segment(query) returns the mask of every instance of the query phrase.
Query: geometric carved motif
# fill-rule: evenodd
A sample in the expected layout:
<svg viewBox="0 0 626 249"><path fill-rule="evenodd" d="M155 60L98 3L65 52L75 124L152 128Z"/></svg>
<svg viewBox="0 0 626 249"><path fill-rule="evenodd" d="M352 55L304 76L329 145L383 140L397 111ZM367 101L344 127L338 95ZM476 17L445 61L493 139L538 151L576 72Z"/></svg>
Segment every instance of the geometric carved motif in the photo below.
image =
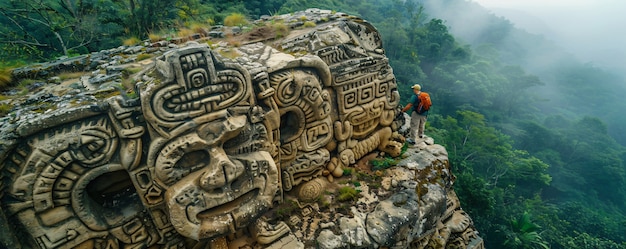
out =
<svg viewBox="0 0 626 249"><path fill-rule="evenodd" d="M1 210L17 228L20 237L32 238L32 248L145 248L149 247L184 248L189 240L210 241L246 231L268 210L297 188L304 199L314 200L316 193L321 192L320 177L341 177L342 169L374 150L400 149L391 142L392 128L399 99L395 78L382 49L382 43L375 29L365 22L338 21L331 25L295 33L270 46L258 43L234 48L213 48L193 43L169 51L155 59L154 66L145 72L136 87L138 98L115 96L98 100L97 108L78 107L67 112L68 119L48 119L49 126L43 127L29 124L18 127L20 139L10 151L1 151L6 158L1 167ZM219 49L226 49L237 55L233 58L222 56Z"/></svg>

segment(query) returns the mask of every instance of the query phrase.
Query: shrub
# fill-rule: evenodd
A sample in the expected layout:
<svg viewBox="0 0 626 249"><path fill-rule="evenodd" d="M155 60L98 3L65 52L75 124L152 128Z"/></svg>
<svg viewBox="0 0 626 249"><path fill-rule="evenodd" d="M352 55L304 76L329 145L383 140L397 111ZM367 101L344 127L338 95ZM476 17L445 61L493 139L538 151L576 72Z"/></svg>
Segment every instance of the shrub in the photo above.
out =
<svg viewBox="0 0 626 249"><path fill-rule="evenodd" d="M358 180L364 181L372 183L373 182L380 182L381 180L382 175L378 175L376 174L371 175L366 173L361 172L357 172L356 176ZM380 171L375 171L378 172Z"/></svg>
<svg viewBox="0 0 626 249"><path fill-rule="evenodd" d="M126 46L132 46L140 43L142 41L138 38L133 36L133 37L128 38L123 41L123 45Z"/></svg>
<svg viewBox="0 0 626 249"><path fill-rule="evenodd" d="M339 196L336 198L340 201L345 201L356 200L360 196L359 192L355 189L351 187L343 187L339 189Z"/></svg>
<svg viewBox="0 0 626 249"><path fill-rule="evenodd" d="M141 61L152 57L152 55L144 53L140 54L137 57L137 61Z"/></svg>
<svg viewBox="0 0 626 249"><path fill-rule="evenodd" d="M225 18L224 21L224 25L227 26L242 26L248 23L248 22L243 14L239 13L233 13Z"/></svg>
<svg viewBox="0 0 626 249"><path fill-rule="evenodd" d="M0 68L0 89L6 89L10 84L12 80L12 68Z"/></svg>
<svg viewBox="0 0 626 249"><path fill-rule="evenodd" d="M189 37L195 33L194 30L187 28L182 28L177 32L177 36L184 39Z"/></svg>
<svg viewBox="0 0 626 249"><path fill-rule="evenodd" d="M272 27L275 32L276 36L275 38L280 38L286 36L289 32L289 28L285 23L281 22L277 22L272 24Z"/></svg>
<svg viewBox="0 0 626 249"><path fill-rule="evenodd" d="M305 23L304 21L303 27L307 28L311 27L315 27L316 26L315 22L310 21L306 21Z"/></svg>
<svg viewBox="0 0 626 249"><path fill-rule="evenodd" d="M6 104L0 104L0 117L2 117L6 116L11 109L12 109L12 105Z"/></svg>
<svg viewBox="0 0 626 249"><path fill-rule="evenodd" d="M210 26L216 25L215 24L215 20L213 18L209 18L205 20L206 23Z"/></svg>
<svg viewBox="0 0 626 249"><path fill-rule="evenodd" d="M17 86L20 88L27 88L34 83L38 81L34 79L23 79L19 81Z"/></svg>
<svg viewBox="0 0 626 249"><path fill-rule="evenodd" d="M382 158L377 158L370 160L370 164L372 165L372 169L376 171L377 170L381 170L389 168L396 165L397 163L398 162L394 159L389 157L384 157Z"/></svg>
<svg viewBox="0 0 626 249"><path fill-rule="evenodd" d="M343 171L343 175L346 176L350 176L352 174L353 170L349 168L344 168Z"/></svg>
<svg viewBox="0 0 626 249"><path fill-rule="evenodd" d="M203 36L207 34L207 32L205 28L205 25L201 23L193 23L190 25L190 29L194 31L193 32L198 34L202 34Z"/></svg>
<svg viewBox="0 0 626 249"><path fill-rule="evenodd" d="M293 201L289 200L288 200L276 207L275 212L276 216L280 219L283 219L290 216L295 211L299 210L299 207L297 203Z"/></svg>
<svg viewBox="0 0 626 249"><path fill-rule="evenodd" d="M154 33L150 33L149 35L148 33L148 37L151 42L156 42L161 40L162 38L162 36L158 34Z"/></svg>

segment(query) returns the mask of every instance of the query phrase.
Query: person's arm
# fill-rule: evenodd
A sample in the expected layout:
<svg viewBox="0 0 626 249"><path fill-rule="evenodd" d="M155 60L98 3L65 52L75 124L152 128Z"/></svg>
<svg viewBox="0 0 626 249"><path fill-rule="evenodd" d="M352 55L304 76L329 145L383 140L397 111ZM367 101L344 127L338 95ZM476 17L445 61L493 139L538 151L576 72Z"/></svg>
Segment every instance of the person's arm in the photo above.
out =
<svg viewBox="0 0 626 249"><path fill-rule="evenodd" d="M408 103L402 110L402 112L405 112L409 110L413 105L412 103Z"/></svg>

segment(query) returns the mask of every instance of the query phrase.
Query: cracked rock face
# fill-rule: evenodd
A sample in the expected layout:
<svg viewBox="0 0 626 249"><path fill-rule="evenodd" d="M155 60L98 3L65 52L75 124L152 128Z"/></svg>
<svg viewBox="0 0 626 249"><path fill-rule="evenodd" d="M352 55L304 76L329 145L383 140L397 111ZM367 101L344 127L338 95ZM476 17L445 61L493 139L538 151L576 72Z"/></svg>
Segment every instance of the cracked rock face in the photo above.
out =
<svg viewBox="0 0 626 249"><path fill-rule="evenodd" d="M224 39L194 35L194 41L183 44L157 43L111 50L46 64L46 70L64 70L67 63L74 65L70 70L95 70L64 81L59 78L33 86L30 96L13 98L2 102L15 107L0 123L0 235L4 247L13 248L303 248L388 247L399 248L453 245L457 248L481 248L482 244L466 214L457 212L461 208L451 188L453 181L444 148L427 139L408 151L409 157L391 169L359 171L354 167L361 159L377 153L400 156L404 138L397 132L405 121L398 114L399 96L394 76L384 52L379 34L369 23L355 17L323 10L311 9L293 14L266 18L288 23L293 31L284 37L266 37L236 32L242 46L229 45ZM39 76L42 71L26 68L15 71L18 75ZM317 23L315 27L302 27L302 16ZM149 63L137 61L139 52L153 58ZM444 234L446 239L441 241L432 238ZM225 28L219 32L233 32Z"/></svg>

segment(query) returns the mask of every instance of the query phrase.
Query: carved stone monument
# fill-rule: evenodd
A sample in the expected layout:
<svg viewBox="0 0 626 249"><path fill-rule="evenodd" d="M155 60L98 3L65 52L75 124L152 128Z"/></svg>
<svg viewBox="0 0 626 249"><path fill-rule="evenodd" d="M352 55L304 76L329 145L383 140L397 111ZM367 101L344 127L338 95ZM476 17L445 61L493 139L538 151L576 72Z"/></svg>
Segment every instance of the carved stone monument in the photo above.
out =
<svg viewBox="0 0 626 249"><path fill-rule="evenodd" d="M290 24L293 31L284 37L270 37L236 46L220 43L209 45L202 40L156 50L154 62L135 75L134 89L119 93L119 87L95 86L84 80L78 90L58 85L52 90L43 90L27 99L16 100L16 111L4 118L1 128L0 236L8 247L23 248L259 248L286 246L296 248L308 246L287 224L298 224L298 216L292 216L291 223L269 219L267 213L284 203L294 201L301 204L302 212L315 210L311 204L323 196L326 186L367 155L378 150L397 157L404 141L397 132L403 121L398 116L399 96L394 75L385 56L379 32L367 22L344 14L318 10L307 10L293 17L289 15L273 17ZM386 235L373 236L371 231L360 230L358 236L374 238L367 248L394 243L394 229ZM414 184L400 206L419 213L419 197ZM302 16L317 24L313 27L302 28ZM415 233L409 243L423 243L425 237ZM460 219L466 216L449 213L448 217ZM445 211L445 189L441 188L443 206ZM464 232L466 227L456 228L452 231ZM378 212L386 218L395 215Z"/></svg>

